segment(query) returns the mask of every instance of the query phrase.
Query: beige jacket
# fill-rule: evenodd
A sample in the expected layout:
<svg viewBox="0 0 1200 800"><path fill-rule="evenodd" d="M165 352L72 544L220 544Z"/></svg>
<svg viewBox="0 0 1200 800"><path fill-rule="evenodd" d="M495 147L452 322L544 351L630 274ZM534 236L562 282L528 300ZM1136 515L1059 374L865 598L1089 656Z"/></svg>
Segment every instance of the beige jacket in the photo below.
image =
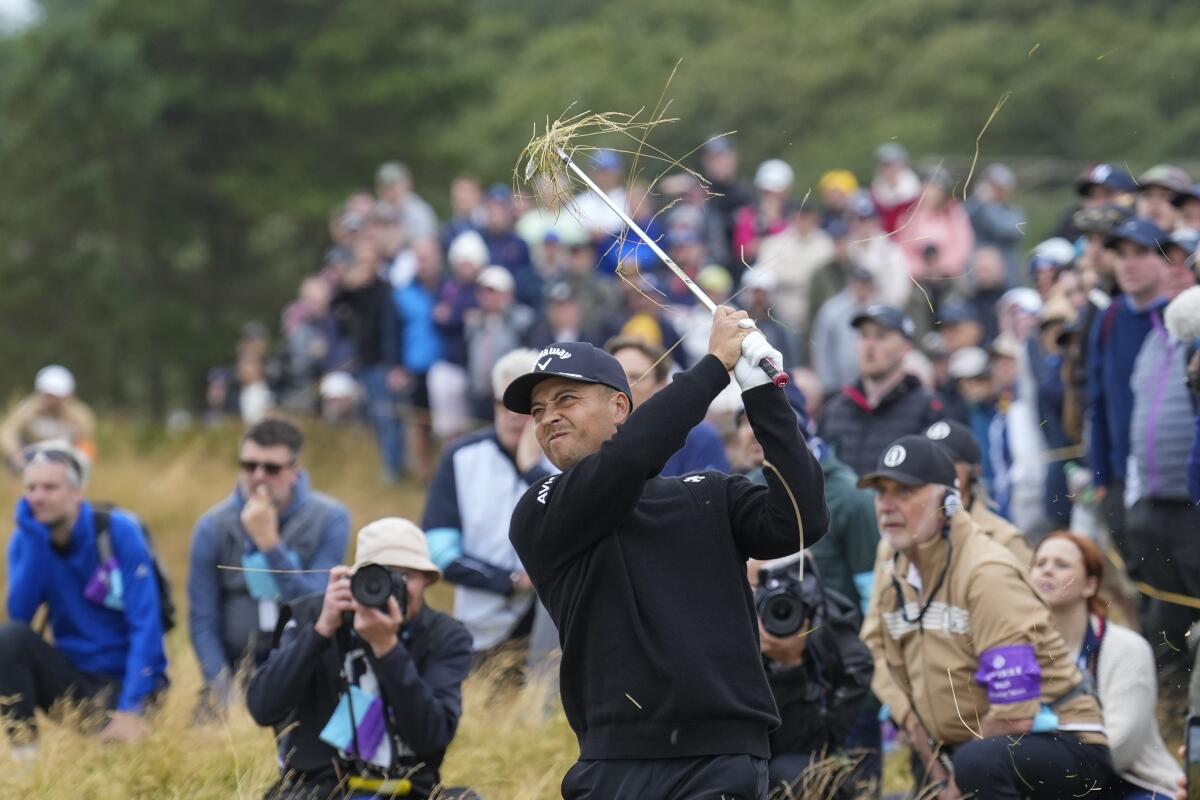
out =
<svg viewBox="0 0 1200 800"><path fill-rule="evenodd" d="M1076 690L1084 678L1072 661L1048 611L1028 579L1026 568L1016 562L1011 553L988 538L966 513L953 517L948 540L940 537L922 548L919 567L912 564L903 553L877 562L874 587L862 634L876 661L873 689L899 722L912 710L928 733L942 744L957 745L977 738L981 719L988 713L1001 720L1033 719L1042 704L1051 705L1059 720L1059 730L1075 733L1083 742L1106 744L1100 708L1094 697ZM1012 652L999 649L1023 645L1031 647L1040 673L1038 696L991 703L988 688L977 681L977 672L996 672L992 690L1003 692L1005 673L1018 663ZM920 590L933 591L950 558L944 580L930 598ZM915 621L925 603L929 604L919 624Z"/></svg>
<svg viewBox="0 0 1200 800"><path fill-rule="evenodd" d="M45 398L39 394L33 394L23 399L8 415L0 425L0 446L6 459L15 459L27 445L54 439L64 439L81 448L91 457L94 453L95 415L85 403L73 397L65 399L56 407L49 406Z"/></svg>

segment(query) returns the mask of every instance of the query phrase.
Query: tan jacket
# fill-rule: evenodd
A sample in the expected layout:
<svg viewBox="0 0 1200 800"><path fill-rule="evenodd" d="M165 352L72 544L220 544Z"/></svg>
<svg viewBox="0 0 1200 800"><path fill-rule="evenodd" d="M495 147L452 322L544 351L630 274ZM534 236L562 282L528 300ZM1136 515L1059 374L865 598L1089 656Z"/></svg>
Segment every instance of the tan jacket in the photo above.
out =
<svg viewBox="0 0 1200 800"><path fill-rule="evenodd" d="M876 661L873 688L898 722L912 709L928 733L942 744L955 745L977 738L981 719L989 712L1002 721L1034 718L1041 704L1051 704L1059 719L1059 730L1072 732L1084 742L1106 744L1101 713L1095 698L1081 692L1064 701L1059 700L1075 690L1083 680L1052 623L1049 612L1012 554L988 538L966 513L954 516L948 541L940 537L921 549L920 567L914 567L902 553L877 562L874 587L862 634ZM998 647L1031 645L1040 671L1040 696L1011 702L990 702L987 688L976 680L977 672L1009 669ZM932 592L950 556L944 580L931 598L923 595L912 582ZM920 623L915 621L926 601L930 602Z"/></svg>
<svg viewBox="0 0 1200 800"><path fill-rule="evenodd" d="M874 675L872 687L880 702L888 706L892 717L898 724L902 723L910 707L906 697L893 682L882 657L881 628L873 612L878 605L887 580L883 573L890 567L894 552L882 538L878 544L872 586L872 592L860 636L870 649L874 657ZM981 531L1008 549L1016 561L1027 570L1032 563L1032 551L1027 541L1018 529L1006 520L988 509L986 495L974 499L969 514Z"/></svg>
<svg viewBox="0 0 1200 800"><path fill-rule="evenodd" d="M89 457L94 456L95 415L85 403L73 397L65 399L57 408L50 408L41 394L34 394L22 399L0 424L0 449L7 460L15 460L25 446L50 439L65 439L84 450Z"/></svg>

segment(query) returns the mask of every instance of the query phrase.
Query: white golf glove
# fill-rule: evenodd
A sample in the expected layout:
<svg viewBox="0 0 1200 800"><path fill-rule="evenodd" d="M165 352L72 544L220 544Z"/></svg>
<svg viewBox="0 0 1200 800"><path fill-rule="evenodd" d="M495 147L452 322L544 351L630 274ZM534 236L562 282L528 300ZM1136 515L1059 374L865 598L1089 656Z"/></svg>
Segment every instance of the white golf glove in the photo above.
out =
<svg viewBox="0 0 1200 800"><path fill-rule="evenodd" d="M742 355L735 364L734 375L742 392L763 385L772 383L771 379L758 364L764 358L769 358L782 370L782 354L769 344L762 332L755 329L742 340Z"/></svg>

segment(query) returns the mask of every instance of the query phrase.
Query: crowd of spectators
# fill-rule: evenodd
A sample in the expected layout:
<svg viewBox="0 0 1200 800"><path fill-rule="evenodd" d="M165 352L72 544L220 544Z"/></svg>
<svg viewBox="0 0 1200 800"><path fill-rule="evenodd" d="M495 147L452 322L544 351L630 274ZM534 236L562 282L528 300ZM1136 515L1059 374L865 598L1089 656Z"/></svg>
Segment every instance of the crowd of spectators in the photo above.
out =
<svg viewBox="0 0 1200 800"><path fill-rule="evenodd" d="M907 435L935 440L954 464L959 501L976 527L1021 565L1019 585L1035 587L1078 665L1098 687L1114 763L1129 790L1170 791L1175 777L1152 720L1121 697L1181 706L1192 676L1189 632L1200 616L1200 416L1200 300L1196 264L1200 235L1200 189L1179 166L1158 165L1136 178L1116 164L1088 164L1052 239L1027 242L1015 173L1003 164L986 165L968 193L942 165L921 172L895 141L878 147L870 177L835 168L821 175L812 197L799 191L791 164L770 158L743 184L734 141L722 136L707 143L696 167L648 186L628 177L621 153L599 149L586 164L593 178L715 302L744 308L781 356L794 381L788 395L825 477L831 531L809 554L833 601L820 600L823 618L856 624L881 602L883 567L896 557L879 538L872 489L857 478L888 466L887 449ZM276 329L248 322L237 344L235 367L209 373L206 421L235 417L256 426L275 409L372 426L387 482L409 475L430 486L422 525L436 571L457 586L456 613L471 635L476 661L547 623L508 537L508 513L527 488L550 473L525 417L503 408L504 386L556 343L584 341L606 348L626 372L635 409L705 355L712 316L593 193L561 198L543 184L528 196L463 175L450 185L451 216L440 222L401 163L380 166L374 193L355 192L329 216L330 245L320 270L303 280ZM242 440L240 484L197 526L190 583L193 643L216 708L227 702L230 669L248 647L261 665L276 621L271 604L320 588L321 579L260 581L215 573L218 561L283 568L338 563L349 533L344 508L312 491L297 464L299 441L269 434ZM762 483L763 455L731 386L661 472L667 477L707 470L738 472ZM75 407L71 374L55 366L39 373L37 390L0 429L0 443L14 471L39 427L87 447L93 422ZM885 633L868 623L861 633L875 660L875 702L860 671L843 674L855 701L837 706L838 736L820 746L881 750L880 718L904 703L884 675ZM1154 669L1123 677L1115 667L1117 650ZM764 634L766 660L805 659ZM1113 650L1094 656L1108 629ZM868 778L879 774L868 758L858 768ZM814 640L812 655L841 644ZM219 621L234 611L240 628Z"/></svg>

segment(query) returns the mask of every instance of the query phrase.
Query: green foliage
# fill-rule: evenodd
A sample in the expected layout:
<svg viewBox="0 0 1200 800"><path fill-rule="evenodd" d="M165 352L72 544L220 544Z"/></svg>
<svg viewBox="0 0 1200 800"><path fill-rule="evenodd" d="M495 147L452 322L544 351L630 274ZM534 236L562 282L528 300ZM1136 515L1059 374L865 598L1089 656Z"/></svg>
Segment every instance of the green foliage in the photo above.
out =
<svg viewBox="0 0 1200 800"><path fill-rule="evenodd" d="M671 153L686 154L715 132L737 129L746 170L758 159L778 154L794 163L801 186L811 186L829 166L847 166L866 176L874 146L890 138L963 169L974 154L976 138L1002 94L1012 94L981 140L981 163L1000 156L1025 159L1024 185L1059 195L1030 199L1033 207L1054 209L1071 201L1062 185L1084 161L1127 161L1135 173L1160 160L1189 160L1200 129L1200 113L1190 101L1200 80L1200 63L1192 56L1196 25L1188 3L1040 2L1029 0L768 0L764 2L477 0L234 0L54 0L42 25L0 43L0 152L6 200L0 207L0 313L11 333L0 342L0 394L27 383L40 363L62 360L78 372L86 395L101 401L155 408L196 399L205 366L226 361L236 326L249 317L271 322L300 279L318 265L328 211L348 192L368 184L379 161L400 157L411 163L422 195L443 207L449 176L466 169L488 180L506 180L532 129L566 110L627 111L653 107L677 61L683 60L666 96L681 123L658 130L654 142ZM1031 235L1050 225L1035 218Z"/></svg>

